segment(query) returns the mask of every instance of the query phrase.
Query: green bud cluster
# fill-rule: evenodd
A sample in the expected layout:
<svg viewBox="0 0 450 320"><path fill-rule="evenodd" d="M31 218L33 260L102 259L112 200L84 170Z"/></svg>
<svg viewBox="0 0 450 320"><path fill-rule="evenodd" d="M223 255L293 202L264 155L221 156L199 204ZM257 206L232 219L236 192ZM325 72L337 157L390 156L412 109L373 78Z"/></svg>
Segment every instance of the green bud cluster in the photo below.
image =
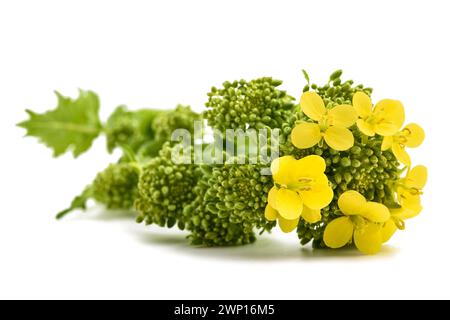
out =
<svg viewBox="0 0 450 320"><path fill-rule="evenodd" d="M187 129L191 135L194 133L194 122L201 119L201 115L191 110L190 106L177 105L176 109L163 112L156 116L152 123L151 128L152 132L154 132L154 139L146 142L139 151L138 153L141 157L148 158L153 157L158 155L159 151L165 143L171 141L171 134L177 129Z"/></svg>
<svg viewBox="0 0 450 320"><path fill-rule="evenodd" d="M58 213L56 218L60 219L75 210L79 209L86 210L88 200L93 199L102 204L108 209L120 209L127 210L132 209L138 194L138 190L137 186L140 174L140 168L138 164L134 162L120 162L115 164L110 164L106 169L99 173L91 184L84 189L82 193L74 198L68 208Z"/></svg>
<svg viewBox="0 0 450 320"><path fill-rule="evenodd" d="M207 201L205 195L210 189L208 182L212 172L203 168L203 177L193 191L196 195L196 199L184 208L184 213L186 221L188 221L187 228L191 233L188 237L192 245L211 246L228 246L243 245L252 243L257 239L252 229L248 230L244 230L242 223L233 223L228 215L220 215L214 210L210 210L213 203Z"/></svg>
<svg viewBox="0 0 450 320"><path fill-rule="evenodd" d="M155 133L155 140L160 141L166 142L171 140L171 136L174 130L179 129L185 129L192 133L194 132L194 122L200 120L201 120L201 115L195 112L188 106L178 105L175 109L164 113L159 114L155 119L152 124L152 129Z"/></svg>
<svg viewBox="0 0 450 320"><path fill-rule="evenodd" d="M299 239L303 245L309 243L312 239L314 247L325 247L322 239L324 230L327 224L334 219L342 215L337 205L337 200L342 193L348 190L356 190L365 196L367 200L379 202L387 205L394 203L394 194L393 185L399 178L401 172L398 162L391 151L381 151L382 138L378 136L370 137L362 135L355 125L348 129L352 131L355 141L353 147L346 151L337 151L327 146L326 143L302 150L295 148L290 141L290 133L296 122L310 120L301 112L297 112L282 128L283 135L282 139L283 143L280 147L280 155L292 155L299 159L309 155L320 155L325 159L327 167L325 172L334 191L334 198L330 205L322 210L322 220L312 225L301 219L297 230ZM305 89L312 89L318 93L326 103L327 109L339 104L351 104L353 94L358 91L362 91L370 95L373 90L362 85L353 86L353 80L342 82L340 78L342 72L338 71L333 73L328 84L322 87L315 85L307 85Z"/></svg>
<svg viewBox="0 0 450 320"><path fill-rule="evenodd" d="M144 109L135 111L128 111L125 106L119 106L111 115L107 121L104 129L106 134L108 151L111 152L117 147L121 147L125 145L131 148L134 153L144 157L153 157L158 155L159 151L164 143L170 140L172 132L176 129L186 129L192 134L194 130L194 121L202 119L200 115L191 110L189 106L178 105L176 109L168 111L166 110Z"/></svg>
<svg viewBox="0 0 450 320"><path fill-rule="evenodd" d="M264 213L267 202L267 195L273 185L271 176L261 175L263 166L259 164L226 164L219 167L213 167L207 183L208 187L206 191L204 200L206 205L207 210L221 217L228 217L229 221L237 224L241 224L246 232L251 232L255 228L260 229L261 231L273 229L274 223L265 220Z"/></svg>
<svg viewBox="0 0 450 320"><path fill-rule="evenodd" d="M98 173L94 181L91 186L91 195L93 199L100 203L105 205L109 209L131 209L138 194L137 185L139 179L140 169L135 163L119 163L109 165L103 172Z"/></svg>
<svg viewBox="0 0 450 320"><path fill-rule="evenodd" d="M227 129L242 129L255 128L257 129L266 127L275 128L280 128L289 116L293 107L293 98L287 95L285 91L282 91L276 88L283 82L269 77L265 77L248 82L244 80L223 83L223 88L212 87L211 92L208 93L209 100L206 104L208 110L204 112L204 117L207 119L210 126L223 132Z"/></svg>
<svg viewBox="0 0 450 320"><path fill-rule="evenodd" d="M160 114L164 113L164 111L158 110L145 109L134 111L130 111L124 106L119 106L110 116L107 121L104 130L106 135L108 152L112 152L116 148L125 145L129 146L135 153L145 144L149 141L154 140L155 134L154 130L152 126L154 119Z"/></svg>
<svg viewBox="0 0 450 320"><path fill-rule="evenodd" d="M309 77L305 74L308 84L303 88L303 92L314 90L321 96L324 101L326 106L330 107L341 104L352 104L352 100L353 96L356 92L361 91L365 93L370 96L373 90L374 89L366 87L362 84L355 85L353 80L342 81L341 78L342 74L342 70L337 70L330 75L328 83L323 86L319 86L315 83L311 84L309 82Z"/></svg>
<svg viewBox="0 0 450 320"><path fill-rule="evenodd" d="M152 159L147 164L143 166L138 185L139 194L135 203L135 207L139 213L138 222L144 222L147 224L155 224L162 226L173 227L176 223L180 229L185 229L185 220L183 214L184 207L192 202L196 197L192 190L196 185L201 175L200 169L195 165L176 164L171 160L172 148L169 143L165 143L158 156Z"/></svg>

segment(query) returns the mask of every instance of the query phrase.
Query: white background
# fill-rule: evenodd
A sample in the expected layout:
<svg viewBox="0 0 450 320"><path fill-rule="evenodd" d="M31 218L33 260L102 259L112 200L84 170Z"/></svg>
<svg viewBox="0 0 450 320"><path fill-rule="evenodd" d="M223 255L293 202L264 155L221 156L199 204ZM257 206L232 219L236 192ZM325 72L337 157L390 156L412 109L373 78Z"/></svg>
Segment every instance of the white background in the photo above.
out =
<svg viewBox="0 0 450 320"><path fill-rule="evenodd" d="M449 298L449 231L450 226L448 156L450 118L449 91L450 84L449 1L232 1L81 1L2 1L0 5L0 123L1 136L0 177L0 298L246 298L250 299L349 298ZM148 107L171 108L178 103L190 104L198 110L203 108L209 88L226 80L271 76L285 80L283 88L299 98L304 82L300 71L306 68L314 80L321 84L334 69L343 68L346 76L375 88L373 99L399 98L407 108L407 121L418 121L427 131L427 138L422 147L411 152L415 164L426 164L429 169L429 179L423 199L424 209L419 217L407 223L407 231L398 233L378 256L363 256L354 250L314 252L308 245L301 250L295 233L285 235L278 232L246 247L206 249L190 247L185 240L186 233L139 225L122 213L110 214L97 207L84 214L78 212L60 223L53 219L54 213L61 209L108 163L117 157L105 155L104 140L98 140L91 151L75 161L70 155L52 160L51 152L30 138L22 139L24 131L14 125L26 117L23 109L28 108L41 112L55 106L54 88L72 97L78 88L92 89L101 96L103 120L118 104L126 103L132 108Z"/></svg>

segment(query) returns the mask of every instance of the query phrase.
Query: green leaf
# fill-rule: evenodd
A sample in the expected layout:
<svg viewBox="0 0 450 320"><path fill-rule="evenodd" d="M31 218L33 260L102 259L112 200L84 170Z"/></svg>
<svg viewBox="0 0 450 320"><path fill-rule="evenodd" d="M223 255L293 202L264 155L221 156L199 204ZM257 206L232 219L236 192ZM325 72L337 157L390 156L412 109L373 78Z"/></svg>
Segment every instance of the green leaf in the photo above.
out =
<svg viewBox="0 0 450 320"><path fill-rule="evenodd" d="M72 201L70 207L60 212L56 215L56 219L60 220L73 211L78 209L82 210L86 210L87 202L92 196L92 190L91 186L87 186L81 194L75 197Z"/></svg>
<svg viewBox="0 0 450 320"><path fill-rule="evenodd" d="M102 130L102 126L99 117L99 101L98 97L94 92L80 90L78 98L74 99L62 96L59 92L55 92L58 99L58 106L53 110L40 114L34 112L30 110L26 110L30 118L27 120L18 124L18 126L27 129L27 136L34 136L54 151L54 156L57 157L71 150L75 158L85 152L91 147L92 143Z"/></svg>

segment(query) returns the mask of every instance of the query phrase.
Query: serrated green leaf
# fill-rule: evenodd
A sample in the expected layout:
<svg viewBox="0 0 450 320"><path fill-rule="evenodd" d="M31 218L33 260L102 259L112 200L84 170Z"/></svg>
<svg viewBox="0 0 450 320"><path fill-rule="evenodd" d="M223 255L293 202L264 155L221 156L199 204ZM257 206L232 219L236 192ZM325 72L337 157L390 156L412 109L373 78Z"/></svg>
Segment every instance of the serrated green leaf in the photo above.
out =
<svg viewBox="0 0 450 320"><path fill-rule="evenodd" d="M99 101L98 97L94 92L80 90L78 98L74 99L62 96L59 92L55 92L58 99L58 106L53 110L40 114L34 112L30 110L26 110L29 116L29 120L19 123L18 126L27 129L27 136L32 136L37 138L43 143L53 150L55 158L71 150L75 158L76 157L87 151L91 146L96 137L100 134L102 127L99 117Z"/></svg>

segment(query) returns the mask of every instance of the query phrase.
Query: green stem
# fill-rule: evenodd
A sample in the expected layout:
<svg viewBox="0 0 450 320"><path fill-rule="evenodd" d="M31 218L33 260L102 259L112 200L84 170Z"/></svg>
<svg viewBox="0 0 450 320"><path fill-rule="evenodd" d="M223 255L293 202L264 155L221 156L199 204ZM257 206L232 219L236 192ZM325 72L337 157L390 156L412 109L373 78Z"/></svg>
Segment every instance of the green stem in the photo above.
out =
<svg viewBox="0 0 450 320"><path fill-rule="evenodd" d="M363 134L361 136L361 141L362 145L367 145L368 141L368 137L369 138L367 135Z"/></svg>

